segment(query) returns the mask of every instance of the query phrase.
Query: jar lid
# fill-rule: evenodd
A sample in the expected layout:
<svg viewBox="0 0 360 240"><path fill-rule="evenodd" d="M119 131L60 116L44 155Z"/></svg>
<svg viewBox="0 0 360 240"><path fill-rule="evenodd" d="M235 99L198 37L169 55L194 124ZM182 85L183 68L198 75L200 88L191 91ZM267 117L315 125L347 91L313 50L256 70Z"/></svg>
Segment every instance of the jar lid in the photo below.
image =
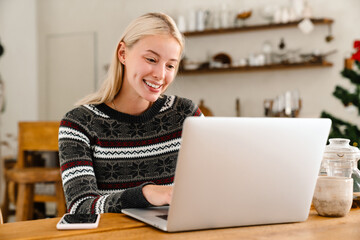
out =
<svg viewBox="0 0 360 240"><path fill-rule="evenodd" d="M357 148L349 145L350 141L349 139L339 138L331 138L333 139L329 139L330 144L325 147L324 158L330 160L359 160L360 156L360 150Z"/></svg>

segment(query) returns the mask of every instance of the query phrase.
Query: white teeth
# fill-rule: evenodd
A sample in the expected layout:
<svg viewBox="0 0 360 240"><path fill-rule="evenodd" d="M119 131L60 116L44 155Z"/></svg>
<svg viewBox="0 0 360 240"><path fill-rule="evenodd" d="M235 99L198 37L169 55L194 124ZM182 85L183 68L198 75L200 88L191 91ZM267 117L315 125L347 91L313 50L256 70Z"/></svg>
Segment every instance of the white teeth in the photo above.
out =
<svg viewBox="0 0 360 240"><path fill-rule="evenodd" d="M158 85L150 83L144 80L145 83L149 86L156 89L161 87L161 85Z"/></svg>

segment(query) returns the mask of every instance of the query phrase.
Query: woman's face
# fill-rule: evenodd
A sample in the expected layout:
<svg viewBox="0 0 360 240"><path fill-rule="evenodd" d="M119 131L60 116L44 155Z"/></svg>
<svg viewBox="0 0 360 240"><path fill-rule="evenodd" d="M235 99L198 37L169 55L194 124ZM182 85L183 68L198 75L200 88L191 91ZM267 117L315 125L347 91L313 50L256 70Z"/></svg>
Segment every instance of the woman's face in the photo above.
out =
<svg viewBox="0 0 360 240"><path fill-rule="evenodd" d="M123 63L125 67L123 83L121 91L132 94L133 97L138 97L154 103L173 81L180 59L181 48L176 39L169 35L153 35L151 36L147 36L141 39L130 48L126 47L124 43L120 43L120 46L118 54L119 60Z"/></svg>

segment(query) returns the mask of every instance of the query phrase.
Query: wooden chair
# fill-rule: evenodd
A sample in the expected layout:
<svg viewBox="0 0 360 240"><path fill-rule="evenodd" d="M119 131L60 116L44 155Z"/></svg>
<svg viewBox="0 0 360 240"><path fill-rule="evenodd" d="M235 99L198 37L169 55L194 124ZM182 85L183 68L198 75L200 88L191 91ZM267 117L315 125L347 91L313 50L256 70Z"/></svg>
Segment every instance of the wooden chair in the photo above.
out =
<svg viewBox="0 0 360 240"><path fill-rule="evenodd" d="M3 221L6 222L8 221L8 216L10 215L14 215L15 211L11 209L10 211L9 206L10 203L15 203L16 189L16 184L13 183L15 182L8 182L6 178L5 179L6 182L5 187L6 185L5 193L5 197L3 200L2 207L1 205L2 211ZM16 161L17 160L12 157L2 157L0 160L3 164L3 171L2 173L4 177L5 175L7 170L14 168Z"/></svg>
<svg viewBox="0 0 360 240"><path fill-rule="evenodd" d="M16 205L16 221L20 221L32 219L34 210L33 203L36 202L57 202L57 216L61 216L66 212L65 201L62 185L60 172L60 168L34 167L35 164L32 155L27 153L36 151L47 152L51 151L58 152L58 131L60 123L58 122L20 122L18 128L18 159L16 165L13 169L7 170L5 174L5 178L7 183L11 181L16 183L18 185ZM55 183L56 187L56 196L40 195L34 195L34 184L43 182L48 183ZM5 203L9 200L5 193ZM8 209L8 203L3 207ZM4 208L4 212L7 212L8 210Z"/></svg>
<svg viewBox="0 0 360 240"><path fill-rule="evenodd" d="M0 211L0 224L3 224L3 218L1 208Z"/></svg>

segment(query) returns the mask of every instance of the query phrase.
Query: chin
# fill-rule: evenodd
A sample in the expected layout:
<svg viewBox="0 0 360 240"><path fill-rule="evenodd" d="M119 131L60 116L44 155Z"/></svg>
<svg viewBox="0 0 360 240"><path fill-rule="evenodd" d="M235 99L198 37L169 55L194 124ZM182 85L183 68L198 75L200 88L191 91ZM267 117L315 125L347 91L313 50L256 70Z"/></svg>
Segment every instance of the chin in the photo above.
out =
<svg viewBox="0 0 360 240"><path fill-rule="evenodd" d="M150 102L154 102L161 96L159 95L152 95L154 96L145 97L146 100Z"/></svg>

